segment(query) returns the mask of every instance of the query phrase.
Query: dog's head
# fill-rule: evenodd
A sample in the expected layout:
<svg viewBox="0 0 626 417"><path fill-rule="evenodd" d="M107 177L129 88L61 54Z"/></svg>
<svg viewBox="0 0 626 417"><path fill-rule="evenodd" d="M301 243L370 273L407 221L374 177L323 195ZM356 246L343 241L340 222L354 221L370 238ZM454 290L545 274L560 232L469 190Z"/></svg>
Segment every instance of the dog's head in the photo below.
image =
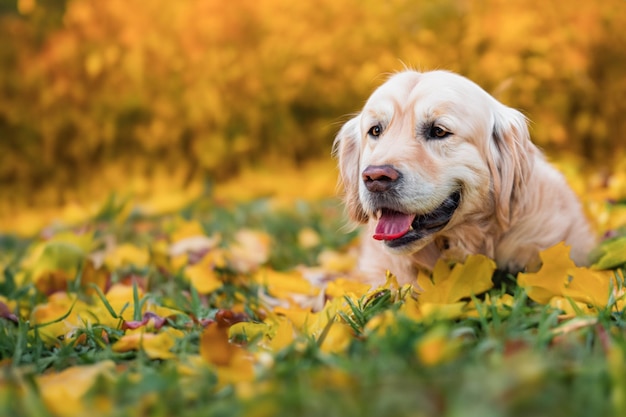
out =
<svg viewBox="0 0 626 417"><path fill-rule="evenodd" d="M387 246L401 252L414 252L425 246L436 236L472 219L492 217L504 228L515 214L514 203L519 197L519 189L530 169L529 154L533 148L529 138L525 117L519 112L500 103L474 83L461 76L443 71L420 73L406 70L393 76L373 93L360 113L345 124L335 139L334 150L339 162L340 175L345 191L345 200L349 215L355 221L364 223L373 217L377 222L374 238L385 242Z"/></svg>

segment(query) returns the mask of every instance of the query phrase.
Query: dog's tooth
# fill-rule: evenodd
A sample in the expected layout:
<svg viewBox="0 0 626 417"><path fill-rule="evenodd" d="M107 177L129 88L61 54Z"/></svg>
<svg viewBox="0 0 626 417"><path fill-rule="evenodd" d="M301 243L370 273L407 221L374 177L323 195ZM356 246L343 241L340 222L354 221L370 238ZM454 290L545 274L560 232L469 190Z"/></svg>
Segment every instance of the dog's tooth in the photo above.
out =
<svg viewBox="0 0 626 417"><path fill-rule="evenodd" d="M376 212L376 215L377 219L380 219L382 215L382 209L378 209Z"/></svg>

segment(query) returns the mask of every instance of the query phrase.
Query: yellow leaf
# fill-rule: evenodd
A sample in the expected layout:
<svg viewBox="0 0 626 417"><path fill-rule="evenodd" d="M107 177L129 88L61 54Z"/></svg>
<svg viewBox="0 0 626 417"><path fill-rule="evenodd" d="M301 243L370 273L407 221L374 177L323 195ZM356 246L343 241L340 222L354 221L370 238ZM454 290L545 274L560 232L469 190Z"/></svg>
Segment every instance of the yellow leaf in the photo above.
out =
<svg viewBox="0 0 626 417"><path fill-rule="evenodd" d="M109 360L105 360L92 365L82 366L74 366L66 369L58 373L50 373L36 377L36 382L41 396L49 411L58 416L69 416L88 415L90 410L86 409L86 404L81 400L91 388L100 375L112 375L115 368L114 362Z"/></svg>
<svg viewBox="0 0 626 417"><path fill-rule="evenodd" d="M37 331L45 342L53 345L66 338L66 335L76 328L76 324L70 318L72 314L70 310L74 304L74 300L68 297L66 293L56 293L50 297L48 303L38 305L33 310L31 316L31 320L34 324L39 325L51 323L41 327L38 327ZM60 319L70 313L66 319Z"/></svg>
<svg viewBox="0 0 626 417"><path fill-rule="evenodd" d="M107 301L118 316L121 312L124 320L132 320L134 316L134 290L132 286L120 284L115 284L107 291L106 296ZM140 299L143 297L143 290L137 286L138 295Z"/></svg>
<svg viewBox="0 0 626 417"><path fill-rule="evenodd" d="M404 301L399 310L401 312L407 317L413 320L418 321L422 320L424 316L421 311L420 306L418 301L411 297L405 297Z"/></svg>
<svg viewBox="0 0 626 417"><path fill-rule="evenodd" d="M286 299L295 294L302 294L312 296L319 294L319 289L314 287L309 281L305 279L299 271L281 272L267 268L263 268L254 275L255 282L267 286L270 295L282 299Z"/></svg>
<svg viewBox="0 0 626 417"><path fill-rule="evenodd" d="M203 237L206 235L205 229L200 222L194 220L188 221L179 217L176 221L176 229L170 235L172 243L176 243L190 238ZM216 242L210 242L213 243L218 243Z"/></svg>
<svg viewBox="0 0 626 417"><path fill-rule="evenodd" d="M270 327L265 323L241 322L232 325L228 330L228 339L234 339L239 341L242 336L246 342L257 341L267 335L270 331Z"/></svg>
<svg viewBox="0 0 626 417"><path fill-rule="evenodd" d="M242 322L237 323L230 327L228 334L230 339L239 340L238 336L244 336L247 342L256 341L259 345L272 351L277 352L290 344L294 341L295 333L294 327L290 320L283 316L274 316L268 319L263 323Z"/></svg>
<svg viewBox="0 0 626 417"><path fill-rule="evenodd" d="M622 237L615 238L602 243L597 250L601 254L591 268L598 269L608 269L615 268L626 263L626 236L620 236Z"/></svg>
<svg viewBox="0 0 626 417"><path fill-rule="evenodd" d="M320 346L321 350L326 353L341 353L345 351L351 342L353 334L352 329L347 325L337 321L333 321L329 326L331 326L325 334Z"/></svg>
<svg viewBox="0 0 626 417"><path fill-rule="evenodd" d="M48 297L48 302L44 304L40 304L35 307L31 314L31 319L32 323L38 325L38 332L46 342L51 344L66 343L73 340L77 329L83 328L87 325L95 323L101 323L107 325L116 325L109 320L111 316L98 305L92 306L64 292L57 292Z"/></svg>
<svg viewBox="0 0 626 417"><path fill-rule="evenodd" d="M161 317L167 317L179 315L183 312L172 308L161 306L155 303L150 300L146 304L146 311L152 312Z"/></svg>
<svg viewBox="0 0 626 417"><path fill-rule="evenodd" d="M149 264L150 256L147 248L141 248L129 243L125 243L115 247L105 258L105 265L111 270L131 265L138 267L144 267Z"/></svg>
<svg viewBox="0 0 626 417"><path fill-rule="evenodd" d="M396 316L393 312L389 310L385 310L382 314L377 315L367 322L365 329L368 334L373 332L379 336L383 336L389 332L397 330L397 321Z"/></svg>
<svg viewBox="0 0 626 417"><path fill-rule="evenodd" d="M500 317L506 317L510 311L510 307L514 304L514 297L509 294L503 294L494 298L490 297L490 295L486 293L484 301L476 303L473 300L468 304L467 309L466 316L471 317L490 316L492 310L490 307L495 305L497 313Z"/></svg>
<svg viewBox="0 0 626 417"><path fill-rule="evenodd" d="M464 263L457 263L451 271L443 260L439 260L433 270L432 279L423 271L419 272L416 292L420 295L418 297L420 304L451 304L474 295L482 293L492 288L493 284L491 279L496 267L495 262L487 257L482 255L469 255Z"/></svg>
<svg viewBox="0 0 626 417"><path fill-rule="evenodd" d="M294 327L291 321L285 317L278 316L273 322L271 328L270 339L267 344L275 353L288 346L294 341L295 335Z"/></svg>
<svg viewBox="0 0 626 417"><path fill-rule="evenodd" d="M182 336L183 332L169 328L159 333L145 333L143 329L135 331L129 331L112 346L112 350L116 352L124 352L136 350L143 350L150 359L170 359L177 356L170 349L174 347L176 338Z"/></svg>
<svg viewBox="0 0 626 417"><path fill-rule="evenodd" d="M437 303L423 303L418 300L421 313L424 319L428 318L431 319L454 319L463 316L467 311L466 307L468 303L466 302L461 302L441 304Z"/></svg>
<svg viewBox="0 0 626 417"><path fill-rule="evenodd" d="M597 310L591 308L585 303L579 302L574 300L559 296L553 296L548 303L550 306L562 311L561 317L573 317L581 315L593 315L597 314Z"/></svg>
<svg viewBox="0 0 626 417"><path fill-rule="evenodd" d="M562 242L539 253L542 263L540 270L534 273L519 273L517 279L518 285L525 288L529 297L535 301L542 304L547 304L553 296L562 294L568 279L568 271L577 267L569 256L570 248Z"/></svg>
<svg viewBox="0 0 626 417"><path fill-rule="evenodd" d="M525 287L530 298L542 304L559 304L565 312L572 311L571 304L560 302L550 303L553 297L570 298L577 302L592 305L598 307L605 307L608 303L611 290L615 286L614 271L597 271L582 267L577 267L569 257L569 247L562 243L539 253L543 262L541 269L535 273L521 273L518 277L519 286ZM589 310L585 308L583 312Z"/></svg>
<svg viewBox="0 0 626 417"><path fill-rule="evenodd" d="M171 256L170 260L170 264L171 268L173 271L177 271L184 267L188 265L189 261L189 258L187 254L183 253L184 254L174 255L176 256Z"/></svg>
<svg viewBox="0 0 626 417"><path fill-rule="evenodd" d="M302 328L304 332L312 336L317 337L323 332L331 321L334 321L337 316L339 311L342 311L348 314L349 308L342 298L336 298L326 302L326 304L322 310L316 313L311 313L307 316Z"/></svg>
<svg viewBox="0 0 626 417"><path fill-rule="evenodd" d="M351 295L355 298L359 298L367 293L371 289L371 285L362 283L358 281L353 279L343 278L339 278L329 282L326 288L326 294L330 297L342 297L345 295Z"/></svg>
<svg viewBox="0 0 626 417"><path fill-rule="evenodd" d="M435 327L427 332L417 343L415 347L416 354L422 363L429 366L433 366L450 360L456 355L460 347L460 342L455 339L450 339L448 330L443 327Z"/></svg>
<svg viewBox="0 0 626 417"><path fill-rule="evenodd" d="M297 306L293 306L289 308L278 306L274 308L274 313L285 316L298 330L302 330L309 319L312 313L310 308L302 308Z"/></svg>
<svg viewBox="0 0 626 417"><path fill-rule="evenodd" d="M216 264L215 256L213 252L209 252L203 257L201 261L193 265L190 265L185 268L185 275L200 294L208 294L222 287L223 283L218 277L217 271L215 270Z"/></svg>
<svg viewBox="0 0 626 417"><path fill-rule="evenodd" d="M614 282L614 275L613 271L595 271L584 267L580 267L567 270L570 280L563 290L562 294L575 300L598 307L603 307L608 305L612 285Z"/></svg>

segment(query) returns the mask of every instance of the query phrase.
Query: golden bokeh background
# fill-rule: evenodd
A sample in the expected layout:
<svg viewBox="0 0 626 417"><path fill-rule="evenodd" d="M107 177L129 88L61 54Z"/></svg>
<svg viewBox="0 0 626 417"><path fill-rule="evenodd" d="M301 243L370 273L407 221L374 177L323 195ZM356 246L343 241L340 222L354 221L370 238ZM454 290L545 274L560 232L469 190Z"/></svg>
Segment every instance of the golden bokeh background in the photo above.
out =
<svg viewBox="0 0 626 417"><path fill-rule="evenodd" d="M102 201L113 192L147 196L160 193L175 200L180 193L198 194L207 182L220 183L241 175L251 177L238 188L244 195L260 185L248 171L268 166L277 171L276 180L306 171L311 161L325 161L322 166L332 171L330 152L333 137L347 114L357 111L386 74L405 68L454 70L472 79L503 102L524 112L532 121L532 137L553 159L572 158L594 169L611 170L623 158L626 138L626 1L620 0L589 1L497 0L320 0L308 3L288 0L20 0L0 2L0 229L12 230L19 222L38 226L52 207L62 207L68 217L81 215L85 202ZM334 173L320 168L312 170L334 191Z"/></svg>

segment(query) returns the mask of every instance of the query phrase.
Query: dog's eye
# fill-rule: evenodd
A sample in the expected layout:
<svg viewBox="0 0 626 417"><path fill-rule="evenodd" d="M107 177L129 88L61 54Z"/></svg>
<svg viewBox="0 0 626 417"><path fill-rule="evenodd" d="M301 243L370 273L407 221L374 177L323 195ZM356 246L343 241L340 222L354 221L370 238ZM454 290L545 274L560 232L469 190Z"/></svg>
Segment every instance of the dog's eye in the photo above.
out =
<svg viewBox="0 0 626 417"><path fill-rule="evenodd" d="M380 125L375 125L369 129L368 134L369 135L375 138L379 137L382 133L382 129Z"/></svg>
<svg viewBox="0 0 626 417"><path fill-rule="evenodd" d="M439 126L434 125L432 126L431 126L428 133L430 138L435 139L441 139L445 138L450 135L452 133L444 129Z"/></svg>

